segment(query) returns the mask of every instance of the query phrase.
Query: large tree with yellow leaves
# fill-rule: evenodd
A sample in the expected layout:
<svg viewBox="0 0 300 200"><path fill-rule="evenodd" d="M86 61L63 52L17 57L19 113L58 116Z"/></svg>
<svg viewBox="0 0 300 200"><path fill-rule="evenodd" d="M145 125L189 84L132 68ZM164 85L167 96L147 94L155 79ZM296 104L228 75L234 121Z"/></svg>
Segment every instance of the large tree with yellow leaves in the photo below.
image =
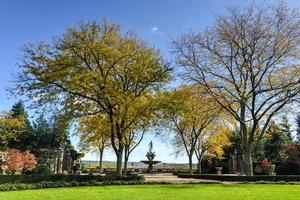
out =
<svg viewBox="0 0 300 200"><path fill-rule="evenodd" d="M164 84L170 80L171 69L162 58L158 50L151 47L131 32L124 33L120 28L120 26L103 21L102 23L90 22L84 23L69 29L61 36L55 39L51 43L41 42L35 44L25 45L24 50L23 62L20 64L21 70L17 78L17 90L19 94L26 95L30 98L35 100L36 105L46 105L53 104L61 108L65 113L74 117L99 114L100 113L105 115L109 123L110 129L111 145L115 152L117 159L117 171L120 176L122 175L122 163L124 151L124 137L126 136L127 130L133 123L148 114L145 110L147 109L148 96Z"/></svg>
<svg viewBox="0 0 300 200"><path fill-rule="evenodd" d="M80 147L81 151L87 152L96 151L99 155L99 169L102 173L102 165L104 153L105 148L109 147L111 145L110 138L110 126L108 121L106 117L102 114L97 114L99 115L87 116L86 116L79 118L78 123L78 129L77 127L79 138L80 136Z"/></svg>
<svg viewBox="0 0 300 200"><path fill-rule="evenodd" d="M222 114L221 113L222 109L210 96L205 93L204 88L196 86L192 87L187 85L183 85L170 92L165 94L164 100L167 104L163 106L167 126L175 131L175 135L174 133L173 143L175 147L175 153L180 155L183 151L188 156L189 166L189 173L193 174L193 157L196 153L200 165L204 154L208 150L220 153L216 146L221 147L222 142L214 146L210 145L218 138L216 134L219 136L225 137L225 135L220 133L221 128L221 124L220 122Z"/></svg>

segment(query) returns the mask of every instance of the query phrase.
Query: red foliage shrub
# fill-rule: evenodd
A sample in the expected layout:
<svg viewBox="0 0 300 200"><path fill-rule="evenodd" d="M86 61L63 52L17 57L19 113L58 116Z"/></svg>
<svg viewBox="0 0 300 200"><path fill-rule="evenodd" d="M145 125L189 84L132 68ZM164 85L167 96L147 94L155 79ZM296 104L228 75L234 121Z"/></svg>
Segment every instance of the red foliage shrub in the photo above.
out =
<svg viewBox="0 0 300 200"><path fill-rule="evenodd" d="M6 170L14 174L16 172L20 172L31 171L34 169L35 169L37 162L34 155L29 152L30 151L20 152L19 150L15 149L10 149L7 153L3 164L6 166Z"/></svg>
<svg viewBox="0 0 300 200"><path fill-rule="evenodd" d="M22 156L21 156L19 151L15 149L10 149L7 153L5 159L4 163L3 163L6 167L8 171L13 172L13 173L17 171L21 171L23 167Z"/></svg>
<svg viewBox="0 0 300 200"><path fill-rule="evenodd" d="M36 166L37 162L34 155L29 152L30 151L26 151L22 153L23 166L23 170L30 171L34 170Z"/></svg>
<svg viewBox="0 0 300 200"><path fill-rule="evenodd" d="M263 159L262 164L263 165L261 165L263 169L265 172L269 172L271 166L271 162L267 159L265 159L267 158Z"/></svg>

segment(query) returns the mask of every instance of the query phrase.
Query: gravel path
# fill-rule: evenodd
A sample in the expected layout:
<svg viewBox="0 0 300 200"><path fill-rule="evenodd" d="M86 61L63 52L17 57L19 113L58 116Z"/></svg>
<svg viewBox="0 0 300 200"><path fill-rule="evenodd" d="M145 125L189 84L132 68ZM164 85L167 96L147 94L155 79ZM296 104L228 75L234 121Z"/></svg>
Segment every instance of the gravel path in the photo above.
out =
<svg viewBox="0 0 300 200"><path fill-rule="evenodd" d="M232 182L225 182L214 180L197 179L189 178L180 178L172 174L168 174L164 173L166 174L144 174L145 180L145 182L152 183L168 183L175 184L192 183L222 183L226 184L227 183L234 183Z"/></svg>

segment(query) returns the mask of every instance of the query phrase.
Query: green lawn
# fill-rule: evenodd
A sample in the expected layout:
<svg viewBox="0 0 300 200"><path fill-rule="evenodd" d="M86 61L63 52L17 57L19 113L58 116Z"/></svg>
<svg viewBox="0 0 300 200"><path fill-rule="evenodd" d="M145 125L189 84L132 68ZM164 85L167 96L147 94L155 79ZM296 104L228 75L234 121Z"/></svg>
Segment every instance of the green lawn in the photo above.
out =
<svg viewBox="0 0 300 200"><path fill-rule="evenodd" d="M252 185L248 184L242 185L203 185L148 185L126 186L106 186L88 187L66 188L32 190L21 191L0 192L0 200L41 200L45 199L62 200L94 200L98 199L109 200L166 200L191 200L195 199L200 200L254 200L262 199L263 200L273 200L277 199L288 200L300 200L300 185L264 185L256 184Z"/></svg>

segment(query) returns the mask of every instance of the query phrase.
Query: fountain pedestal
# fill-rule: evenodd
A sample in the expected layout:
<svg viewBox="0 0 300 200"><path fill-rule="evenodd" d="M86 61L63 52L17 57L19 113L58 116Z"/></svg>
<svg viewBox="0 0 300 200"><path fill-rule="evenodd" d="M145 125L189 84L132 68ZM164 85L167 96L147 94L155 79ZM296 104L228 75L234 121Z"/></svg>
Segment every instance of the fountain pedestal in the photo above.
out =
<svg viewBox="0 0 300 200"><path fill-rule="evenodd" d="M148 165L147 173L153 173L153 165L160 163L162 161L151 161L141 160L143 161L139 161L141 162L147 165Z"/></svg>

